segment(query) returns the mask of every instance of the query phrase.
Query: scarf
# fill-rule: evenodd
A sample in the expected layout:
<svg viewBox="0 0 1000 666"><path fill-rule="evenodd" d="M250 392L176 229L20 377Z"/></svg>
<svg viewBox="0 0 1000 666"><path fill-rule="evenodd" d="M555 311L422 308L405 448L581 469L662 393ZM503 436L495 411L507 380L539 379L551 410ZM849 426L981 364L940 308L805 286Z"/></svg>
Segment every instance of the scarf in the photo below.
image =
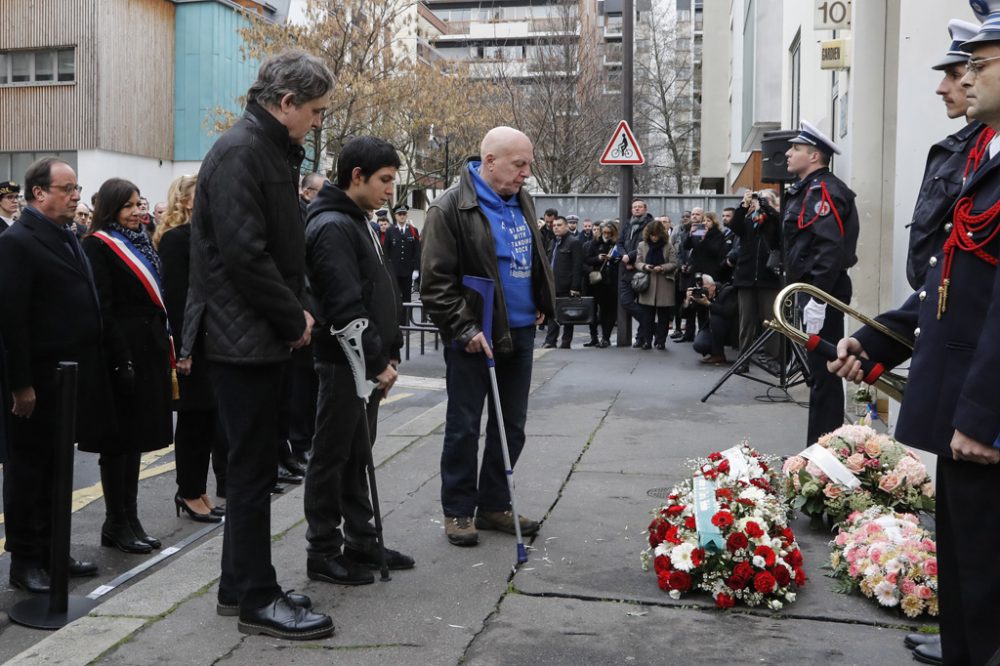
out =
<svg viewBox="0 0 1000 666"><path fill-rule="evenodd" d="M134 247L139 250L156 271L158 277L162 275L160 260L149 238L146 233L140 230L131 230L115 222L108 223L108 230L122 234Z"/></svg>
<svg viewBox="0 0 1000 666"><path fill-rule="evenodd" d="M661 265L665 263L664 251L665 243L664 239L657 242L649 242L645 259L645 263L655 266Z"/></svg>

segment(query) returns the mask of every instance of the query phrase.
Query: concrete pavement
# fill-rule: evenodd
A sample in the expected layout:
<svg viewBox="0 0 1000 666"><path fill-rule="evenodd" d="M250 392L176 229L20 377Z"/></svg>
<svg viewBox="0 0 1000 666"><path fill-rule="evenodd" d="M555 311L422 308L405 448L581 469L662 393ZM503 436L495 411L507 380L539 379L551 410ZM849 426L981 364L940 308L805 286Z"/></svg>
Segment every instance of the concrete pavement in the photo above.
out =
<svg viewBox="0 0 1000 666"><path fill-rule="evenodd" d="M375 451L387 543L416 557L415 570L393 573L393 581L349 589L311 581L306 576L301 487L277 498L272 505L273 556L282 586L311 595L316 608L332 613L337 633L325 641L298 643L238 634L235 620L214 615L221 533L216 532L101 603L88 617L37 641L8 664L505 664L756 663L907 664L912 660L902 645L903 629L920 626L863 599L836 594L824 572L830 535L810 532L804 520L795 523L810 580L796 602L782 611L715 611L709 598L691 594L675 602L657 588L654 574L641 571L639 557L656 492L687 475L687 459L735 444L745 436L760 450L779 455L795 453L803 446L807 411L793 403L760 402L761 385L733 377L706 404L698 401L724 370L700 367L690 345L670 344L669 352L608 349L538 350L527 426L528 442L515 474L521 511L544 520L541 532L531 542L530 561L514 572L514 538L486 531L477 548L458 549L445 542L439 499L439 457L444 423L443 360L434 354L402 368L410 380L396 392L420 393L419 408L397 410L390 421L382 421Z"/></svg>

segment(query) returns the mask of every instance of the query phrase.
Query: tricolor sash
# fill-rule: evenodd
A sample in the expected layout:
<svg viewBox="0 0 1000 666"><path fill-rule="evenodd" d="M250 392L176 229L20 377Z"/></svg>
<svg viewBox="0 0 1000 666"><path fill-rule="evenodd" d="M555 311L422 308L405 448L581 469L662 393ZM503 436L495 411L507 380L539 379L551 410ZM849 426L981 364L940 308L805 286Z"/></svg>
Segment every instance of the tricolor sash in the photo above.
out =
<svg viewBox="0 0 1000 666"><path fill-rule="evenodd" d="M108 232L102 231L96 231L92 235L100 240L115 253L137 278L154 304L163 311L165 318L167 313L157 272L144 255L123 235L115 231ZM167 329L171 369L176 366L175 354L169 322L167 320Z"/></svg>

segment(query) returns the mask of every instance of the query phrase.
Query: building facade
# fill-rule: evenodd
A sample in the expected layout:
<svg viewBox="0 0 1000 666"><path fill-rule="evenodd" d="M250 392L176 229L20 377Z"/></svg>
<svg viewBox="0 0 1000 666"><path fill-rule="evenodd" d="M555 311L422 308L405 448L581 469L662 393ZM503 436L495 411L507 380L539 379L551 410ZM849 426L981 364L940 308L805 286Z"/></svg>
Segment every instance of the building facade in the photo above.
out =
<svg viewBox="0 0 1000 666"><path fill-rule="evenodd" d="M21 180L28 165L42 155L58 155L76 169L85 201L111 176L131 178L152 202L165 197L168 185L178 174L194 172L215 138L210 131L212 116L218 108L238 112L237 99L252 82L258 64L241 59L239 29L249 25L248 11L276 21L283 18L289 0L261 4L253 0L37 0L33 2L14 2L0 27L0 108L4 108L4 121L0 126L0 180Z"/></svg>

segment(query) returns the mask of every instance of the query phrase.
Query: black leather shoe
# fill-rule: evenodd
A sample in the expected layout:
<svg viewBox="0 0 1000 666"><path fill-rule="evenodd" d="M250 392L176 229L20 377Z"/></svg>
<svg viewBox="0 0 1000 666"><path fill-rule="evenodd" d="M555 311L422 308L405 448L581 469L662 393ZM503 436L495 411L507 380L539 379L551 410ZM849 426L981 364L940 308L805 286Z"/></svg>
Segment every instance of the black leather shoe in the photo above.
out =
<svg viewBox="0 0 1000 666"><path fill-rule="evenodd" d="M133 554L147 554L152 552L152 547L148 544L138 539L127 524L117 526L104 524L101 534L101 545L107 547L113 547L123 552Z"/></svg>
<svg viewBox="0 0 1000 666"><path fill-rule="evenodd" d="M915 648L912 653L915 660L922 663L939 665L944 663L942 653L942 647L940 642L935 643L926 643Z"/></svg>
<svg viewBox="0 0 1000 666"><path fill-rule="evenodd" d="M226 509L225 505L219 505L213 507L210 511L211 514L216 516L223 517L226 515Z"/></svg>
<svg viewBox="0 0 1000 666"><path fill-rule="evenodd" d="M632 347L638 349L642 348L644 344L644 342L640 340L636 340L633 344Z"/></svg>
<svg viewBox="0 0 1000 666"><path fill-rule="evenodd" d="M571 349L571 343L565 342L560 345L560 349Z"/></svg>
<svg viewBox="0 0 1000 666"><path fill-rule="evenodd" d="M659 350L664 351L666 350L665 343L659 342L661 343L657 343L654 345L655 349Z"/></svg>
<svg viewBox="0 0 1000 666"><path fill-rule="evenodd" d="M593 339L588 342L583 343L583 347L595 347L599 346L599 341L595 339Z"/></svg>
<svg viewBox="0 0 1000 666"><path fill-rule="evenodd" d="M342 555L328 557L315 556L307 558L307 574L310 579L342 585L356 586L374 583L374 575L366 568L361 566Z"/></svg>
<svg viewBox="0 0 1000 666"><path fill-rule="evenodd" d="M20 565L12 562L9 574L9 582L13 587L35 593L46 593L50 591L50 579L48 574L43 567L32 565Z"/></svg>
<svg viewBox="0 0 1000 666"><path fill-rule="evenodd" d="M299 485L303 483L304 479L302 475L293 473L287 469L281 464L279 463L277 473L277 482L283 484L288 484Z"/></svg>
<svg viewBox="0 0 1000 666"><path fill-rule="evenodd" d="M653 345L649 342L644 342L641 348L643 350L651 350Z"/></svg>
<svg viewBox="0 0 1000 666"><path fill-rule="evenodd" d="M357 549L346 546L344 548L344 556L353 562L371 569L380 569L381 565L380 555L377 546L372 550L367 550ZM412 569L415 565L414 558L387 547L385 551L387 567L391 570L401 570Z"/></svg>
<svg viewBox="0 0 1000 666"><path fill-rule="evenodd" d="M941 638L940 634L935 634L920 632L908 633L904 638L904 644L907 648L912 650L920 645L932 643L941 643Z"/></svg>
<svg viewBox="0 0 1000 666"><path fill-rule="evenodd" d="M298 476L304 476L306 472L305 462L300 460L298 456L292 451L289 445L279 446L279 458L280 466L292 474Z"/></svg>
<svg viewBox="0 0 1000 666"><path fill-rule="evenodd" d="M329 637L335 632L332 620L328 615L315 613L290 601L285 594L281 594L272 602L260 608L249 611L239 611L238 629L241 633L254 635L259 634L290 640L310 640Z"/></svg>
<svg viewBox="0 0 1000 666"><path fill-rule="evenodd" d="M238 603L235 599L228 599L224 600L220 597L217 601L217 615L222 616L238 616L240 613ZM286 595L289 601L295 605L308 610L312 610L312 602L309 596L288 591Z"/></svg>
<svg viewBox="0 0 1000 666"><path fill-rule="evenodd" d="M77 560L71 557L69 560L69 566L68 568L70 577L89 577L97 575L98 571L98 567L95 563Z"/></svg>
<svg viewBox="0 0 1000 666"><path fill-rule="evenodd" d="M542 347L540 348L547 349L553 349L557 346L556 345L551 343L543 343Z"/></svg>
<svg viewBox="0 0 1000 666"><path fill-rule="evenodd" d="M679 330L672 332L669 337L672 339L678 339L684 337L684 335L683 331Z"/></svg>

